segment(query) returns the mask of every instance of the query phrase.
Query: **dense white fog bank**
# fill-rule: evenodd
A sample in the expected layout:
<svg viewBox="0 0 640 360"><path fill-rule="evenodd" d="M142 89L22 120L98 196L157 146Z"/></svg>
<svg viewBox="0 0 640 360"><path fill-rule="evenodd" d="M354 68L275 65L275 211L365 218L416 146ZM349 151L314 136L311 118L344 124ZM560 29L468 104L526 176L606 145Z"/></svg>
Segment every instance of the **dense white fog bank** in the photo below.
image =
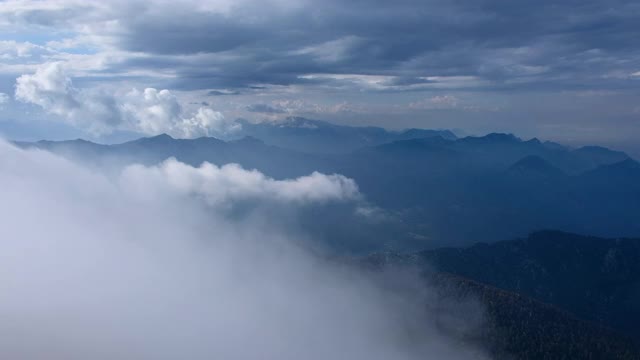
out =
<svg viewBox="0 0 640 360"><path fill-rule="evenodd" d="M357 359L470 359L484 358L478 350L464 346L442 332L423 303L436 296L424 288L415 298L393 290L348 267L333 265L304 251L286 229L252 217L228 217L223 210L230 202L243 200L299 203L333 201L359 196L354 181L335 175L316 174L288 181L277 181L237 167L218 168L210 164L196 169L172 160L155 167L129 166L116 180L42 151L22 151L2 142L0 152L0 358L7 359ZM460 309L451 305L451 317L459 316ZM453 323L470 329L477 324Z"/></svg>

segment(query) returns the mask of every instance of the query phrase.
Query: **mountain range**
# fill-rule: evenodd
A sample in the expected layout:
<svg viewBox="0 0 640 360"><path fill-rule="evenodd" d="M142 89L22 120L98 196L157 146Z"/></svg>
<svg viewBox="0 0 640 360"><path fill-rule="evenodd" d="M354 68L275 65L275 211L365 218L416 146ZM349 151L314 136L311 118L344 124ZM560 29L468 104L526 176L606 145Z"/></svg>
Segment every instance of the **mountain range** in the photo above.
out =
<svg viewBox="0 0 640 360"><path fill-rule="evenodd" d="M324 122L295 118L283 124L243 124L243 131L253 135L226 142L215 138L175 139L165 134L114 145L95 144L86 140L21 142L19 146L41 148L94 165L117 166L133 162L155 164L171 156L195 166L207 161L218 165L236 163L278 179L307 175L314 171L342 174L355 180L367 201L384 212L391 221L384 225L383 236L353 250L366 252L380 250L379 244L388 244L390 235L395 250L415 250L519 237L540 229L553 229L607 237L640 236L640 164L624 153L594 146L575 149L537 139L523 140L509 134L489 134L485 136L457 138L449 131L412 130L393 132L378 128L363 128L332 125ZM340 233L336 230L328 236L344 246L353 233ZM367 238L376 237L379 229L360 234ZM327 221L340 220L327 215Z"/></svg>
<svg viewBox="0 0 640 360"><path fill-rule="evenodd" d="M314 120L298 117L289 117L282 121L253 123L245 120L239 120L242 129L234 136L239 137L248 136L258 138L267 143L303 152L333 154L338 154L353 151L365 147L378 145L394 141L405 140L417 138L440 137L451 140L456 139L456 135L451 131L447 130L409 129L398 131L391 131L378 127L356 127L333 124L325 121Z"/></svg>

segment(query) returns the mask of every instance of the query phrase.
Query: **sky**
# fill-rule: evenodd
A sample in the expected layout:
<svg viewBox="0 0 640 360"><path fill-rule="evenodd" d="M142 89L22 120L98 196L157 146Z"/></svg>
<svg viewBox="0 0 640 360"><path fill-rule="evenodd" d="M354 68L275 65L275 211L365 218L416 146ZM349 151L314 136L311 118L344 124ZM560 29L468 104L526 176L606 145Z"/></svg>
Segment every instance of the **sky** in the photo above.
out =
<svg viewBox="0 0 640 360"><path fill-rule="evenodd" d="M538 137L572 145L601 144L640 155L640 48L640 3L632 0L532 1L479 0L317 1L304 0L136 1L90 1L68 0L36 1L8 0L0 2L0 130L9 138L36 139L85 138L112 141L132 136L168 133L176 137L227 136L237 130L236 118L254 121L276 121L293 115L350 125L372 125L395 129L412 127L457 129L461 135L508 131L525 138Z"/></svg>

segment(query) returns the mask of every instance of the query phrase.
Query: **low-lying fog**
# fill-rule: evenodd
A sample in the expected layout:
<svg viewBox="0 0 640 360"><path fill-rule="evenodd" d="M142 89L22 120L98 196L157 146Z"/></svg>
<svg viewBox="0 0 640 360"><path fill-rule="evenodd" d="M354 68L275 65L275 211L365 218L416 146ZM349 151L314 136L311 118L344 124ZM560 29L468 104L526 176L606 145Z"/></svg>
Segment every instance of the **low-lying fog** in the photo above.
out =
<svg viewBox="0 0 640 360"><path fill-rule="evenodd" d="M434 292L408 277L382 281L348 266L335 264L306 250L299 231L290 231L281 222L268 220L279 215L269 209L310 206L316 203L350 200L359 197L356 183L339 175L312 174L295 180L277 181L236 166L218 167L207 163L198 169L171 159L155 167L130 166L114 178L42 151L22 151L4 142L0 146L0 359L355 359L483 359L482 351L465 345L441 331L426 303L437 300ZM480 319L480 309L464 316L455 304L450 307L451 317ZM239 204L252 210L230 216L230 209ZM472 329L479 325L475 319L455 324ZM394 286L380 285L385 281L394 281Z"/></svg>

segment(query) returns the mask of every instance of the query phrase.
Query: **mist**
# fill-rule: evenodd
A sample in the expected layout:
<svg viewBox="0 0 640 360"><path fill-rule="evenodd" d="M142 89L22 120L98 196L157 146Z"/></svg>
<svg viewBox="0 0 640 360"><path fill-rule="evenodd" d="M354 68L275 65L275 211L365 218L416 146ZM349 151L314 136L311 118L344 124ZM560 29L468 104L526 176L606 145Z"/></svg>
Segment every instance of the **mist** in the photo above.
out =
<svg viewBox="0 0 640 360"><path fill-rule="evenodd" d="M292 207L334 201L350 201L359 197L356 183L341 176L315 173L303 178L277 181L237 166L219 168L209 163L197 168L172 160L156 166L131 165L115 177L39 150L20 150L4 142L0 144L0 333L0 357L6 359L403 359L485 359L482 349L467 345L441 326L444 318L463 332L476 330L481 325L482 308L449 302L444 306L428 306L441 301L433 291L406 273L374 276L347 265L339 265L309 251L300 237L304 236L283 226L288 222L268 221L275 216L270 203ZM229 207L240 201L254 210L229 216Z"/></svg>

